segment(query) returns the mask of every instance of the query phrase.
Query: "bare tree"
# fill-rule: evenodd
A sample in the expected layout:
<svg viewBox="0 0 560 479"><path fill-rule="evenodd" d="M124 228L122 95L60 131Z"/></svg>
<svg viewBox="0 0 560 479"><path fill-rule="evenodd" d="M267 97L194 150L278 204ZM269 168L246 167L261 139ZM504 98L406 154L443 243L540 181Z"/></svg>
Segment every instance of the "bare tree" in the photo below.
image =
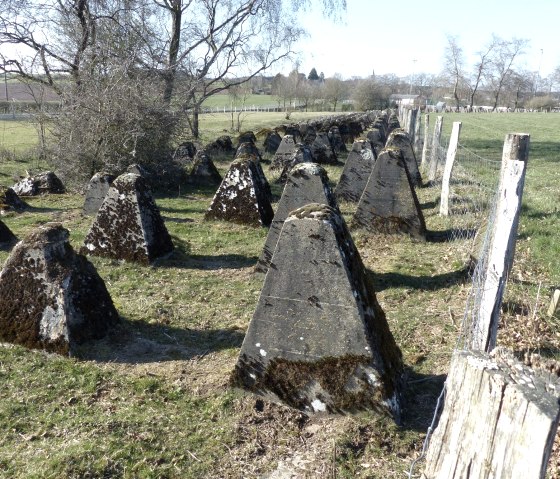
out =
<svg viewBox="0 0 560 479"><path fill-rule="evenodd" d="M470 86L470 93L469 106L472 110L474 103L475 96L487 70L490 66L492 58L492 53L499 43L499 39L493 34L491 39L488 43L481 51L477 52L477 60L474 66L474 69Z"/></svg>
<svg viewBox="0 0 560 479"><path fill-rule="evenodd" d="M504 40L496 37L497 44L492 53L491 66L488 70L486 77L494 98L493 105L493 111L498 105L499 99L502 92L503 88L512 72L512 68L516 59L524 53L524 50L528 44L528 40L515 38L511 40Z"/></svg>
<svg viewBox="0 0 560 479"><path fill-rule="evenodd" d="M325 80L323 92L325 100L333 105L333 111L337 111L336 110L338 103L347 98L349 93L347 86L340 75L341 74L335 74L334 76Z"/></svg>
<svg viewBox="0 0 560 479"><path fill-rule="evenodd" d="M389 102L389 97L390 95L388 87L381 85L373 78L359 80L353 89L352 98L356 109L363 110L362 111L388 108Z"/></svg>
<svg viewBox="0 0 560 479"><path fill-rule="evenodd" d="M458 94L460 83L464 81L464 56L463 51L458 42L458 38L454 36L448 35L446 36L447 42L444 53L444 72L451 80L453 84L453 98L455 99L456 107L460 107L460 99Z"/></svg>

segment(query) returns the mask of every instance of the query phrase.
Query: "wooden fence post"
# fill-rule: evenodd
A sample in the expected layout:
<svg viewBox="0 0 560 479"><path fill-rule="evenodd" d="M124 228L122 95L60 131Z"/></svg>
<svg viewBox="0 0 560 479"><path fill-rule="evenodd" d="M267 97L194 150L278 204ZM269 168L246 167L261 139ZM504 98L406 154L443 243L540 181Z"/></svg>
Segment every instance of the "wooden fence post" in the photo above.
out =
<svg viewBox="0 0 560 479"><path fill-rule="evenodd" d="M547 314L549 317L553 317L556 313L558 309L560 301L560 289L556 289L553 294L551 300Z"/></svg>
<svg viewBox="0 0 560 479"><path fill-rule="evenodd" d="M446 383L446 397L443 411L429 444L423 479L438 479L489 478L496 479L544 479L558 424L560 410L557 397L560 390L560 383L556 374L542 370L534 370L516 360L511 353L497 349L493 355L476 352L458 351L454 353Z"/></svg>
<svg viewBox="0 0 560 479"><path fill-rule="evenodd" d="M529 148L530 135L526 134L507 134L504 143L500 181L494 221L492 227L487 258L482 273L481 296L479 308L475 315L475 322L473 326L471 348L475 350L490 351L495 347L500 311L507 278L512 266L515 251L515 247Z"/></svg>
<svg viewBox="0 0 560 479"><path fill-rule="evenodd" d="M443 116L437 116L436 122L432 139L431 151L429 169L428 181L431 182L435 181L439 164L439 156L440 142L443 124Z"/></svg>
<svg viewBox="0 0 560 479"><path fill-rule="evenodd" d="M421 111L418 107L416 114L415 124L414 126L413 147L415 154L416 158L419 158L421 153L421 147L422 139L420 134L421 116Z"/></svg>
<svg viewBox="0 0 560 479"><path fill-rule="evenodd" d="M415 131L416 127L415 127L417 120L417 116L418 110L414 108L411 108L408 113L407 126L406 130L408 133L411 140L412 145L414 145L415 137Z"/></svg>
<svg viewBox="0 0 560 479"><path fill-rule="evenodd" d="M453 124L451 136L447 152L442 181L442 185L440 207L439 215L448 216L449 214L449 189L451 176L454 163L458 147L459 137L462 124L461 122L454 122Z"/></svg>
<svg viewBox="0 0 560 479"><path fill-rule="evenodd" d="M421 160L421 169L422 173L426 172L428 162L427 155L429 143L430 143L429 138L429 119L430 115L425 113L424 118L424 135Z"/></svg>

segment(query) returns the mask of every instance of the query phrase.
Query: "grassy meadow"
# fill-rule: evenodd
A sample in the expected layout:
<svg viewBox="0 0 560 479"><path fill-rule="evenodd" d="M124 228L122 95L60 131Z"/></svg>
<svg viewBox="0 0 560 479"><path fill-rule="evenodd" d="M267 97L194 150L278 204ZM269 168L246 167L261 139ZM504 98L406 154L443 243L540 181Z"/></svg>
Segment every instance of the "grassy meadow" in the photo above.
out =
<svg viewBox="0 0 560 479"><path fill-rule="evenodd" d="M371 412L343 416L327 415L312 416L232 390L227 384L264 280L252 271L266 239L266 229L202 220L215 191L184 186L179 190L155 195L176 249L171 256L146 267L90 256L109 291L123 321L106 339L85 344L76 357L68 358L0 343L0 478L268 478L277 468L303 478L403 478L419 453L454 349L459 338L465 305L471 286L465 267L473 238L417 243L406 237L385 237L352 230L353 238L372 279L396 342L401 347L408 375L402 426ZM504 304L498 340L520 355L533 351L560 360L560 320L545 315L552 289L560 287L560 114L444 114L444 137L449 137L452 121L463 121L460 144L484 158L500 160L505 133L530 132L531 145L515 261ZM0 218L21 239L39 225L56 220L70 230L72 246L78 250L93 219L82 215L83 196L72 193L26 199L32 209ZM34 145L32 125L0 121L0 185L11 186L14 178L37 165L28 151ZM417 191L428 229L441 238L462 219L439 217L439 188L422 186ZM205 140L227 133L230 114L203 115L201 127ZM256 130L286 122L282 113L247 115L243 128ZM548 477L560 478L560 455L557 442ZM265 154L264 168L277 202L282 192L268 168L268 158ZM333 187L342 173L344 155L339 165L326 168ZM348 222L356 206L344 202L340 207ZM216 163L222 174L228 169L229 159L219 159ZM293 113L291 121L300 121L304 113ZM1 265L10 251L0 251ZM419 477L421 462L413 477Z"/></svg>

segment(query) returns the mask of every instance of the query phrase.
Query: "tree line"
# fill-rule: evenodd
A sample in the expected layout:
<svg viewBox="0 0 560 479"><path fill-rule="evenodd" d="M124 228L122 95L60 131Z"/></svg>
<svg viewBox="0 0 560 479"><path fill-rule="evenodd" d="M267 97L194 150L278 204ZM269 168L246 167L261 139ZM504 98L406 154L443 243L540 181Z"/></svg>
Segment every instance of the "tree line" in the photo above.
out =
<svg viewBox="0 0 560 479"><path fill-rule="evenodd" d="M42 130L49 128L51 134L42 136L42 152L61 169L64 176L82 180L103 169L119 172L131 162L158 163L167 157L173 139L186 128L195 139L199 137L199 112L205 99L246 82L293 55L293 45L305 33L297 21L297 13L313 0L3 0L0 4L0 73L53 90L61 97L61 106L54 115L38 119ZM345 8L345 0L321 0L327 15L333 15ZM40 103L41 89L33 88L34 95Z"/></svg>

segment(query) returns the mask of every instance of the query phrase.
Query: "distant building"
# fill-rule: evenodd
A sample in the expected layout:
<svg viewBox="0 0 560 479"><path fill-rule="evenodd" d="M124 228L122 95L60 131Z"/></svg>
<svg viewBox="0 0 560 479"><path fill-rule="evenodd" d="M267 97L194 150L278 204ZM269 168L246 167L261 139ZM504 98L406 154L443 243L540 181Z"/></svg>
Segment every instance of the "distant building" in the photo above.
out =
<svg viewBox="0 0 560 479"><path fill-rule="evenodd" d="M391 104L393 104L399 107L418 108L424 109L426 105L427 101L426 97L421 95L411 94L392 94L389 98Z"/></svg>

